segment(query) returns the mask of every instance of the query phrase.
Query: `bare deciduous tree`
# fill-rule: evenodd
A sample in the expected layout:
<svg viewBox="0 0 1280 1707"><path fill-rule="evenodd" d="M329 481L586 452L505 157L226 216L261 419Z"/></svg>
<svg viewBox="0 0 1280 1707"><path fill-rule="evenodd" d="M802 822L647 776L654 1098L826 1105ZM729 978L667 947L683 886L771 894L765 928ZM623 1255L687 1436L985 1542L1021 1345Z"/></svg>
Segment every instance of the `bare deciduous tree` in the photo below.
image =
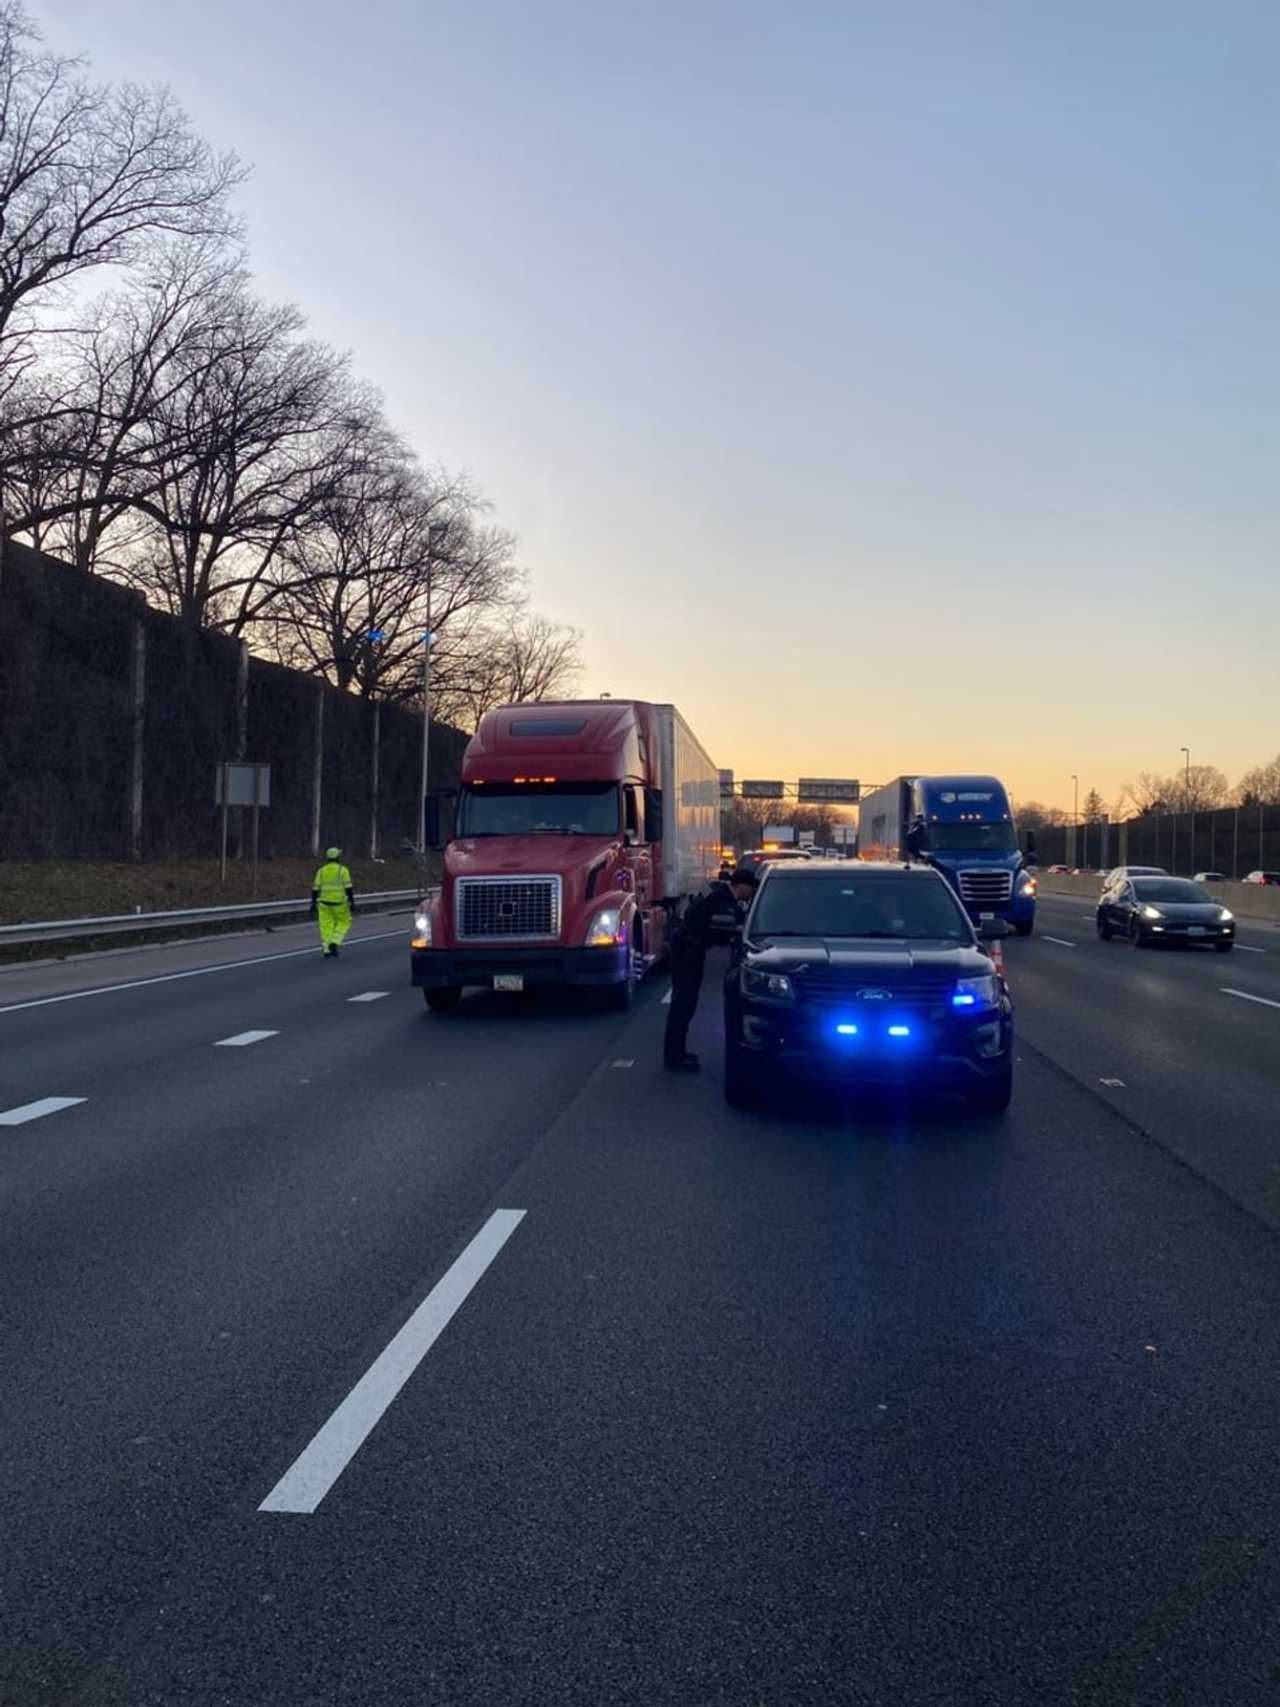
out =
<svg viewBox="0 0 1280 1707"><path fill-rule="evenodd" d="M474 728L485 711L497 705L568 697L573 692L582 670L580 633L569 626L557 624L519 607L498 617L478 622L446 657L435 702L441 716L463 728Z"/></svg>
<svg viewBox="0 0 1280 1707"><path fill-rule="evenodd" d="M1280 803L1280 753L1267 764L1252 768L1241 778L1238 788L1239 803L1243 806Z"/></svg>
<svg viewBox="0 0 1280 1707"><path fill-rule="evenodd" d="M47 53L19 0L0 0L0 375L8 382L24 371L38 307L56 297L57 288L87 270L101 265L133 266L158 235L202 236L226 242L239 227L227 206L227 194L245 175L234 154L215 154L164 89L90 84L82 75L82 62Z"/></svg>

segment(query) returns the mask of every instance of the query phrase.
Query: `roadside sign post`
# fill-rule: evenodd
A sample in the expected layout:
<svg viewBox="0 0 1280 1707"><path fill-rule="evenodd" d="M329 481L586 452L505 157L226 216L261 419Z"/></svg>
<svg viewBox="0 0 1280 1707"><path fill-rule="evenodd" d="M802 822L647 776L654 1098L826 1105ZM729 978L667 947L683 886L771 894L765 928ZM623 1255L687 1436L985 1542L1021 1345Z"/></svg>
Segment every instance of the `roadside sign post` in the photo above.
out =
<svg viewBox="0 0 1280 1707"><path fill-rule="evenodd" d="M252 894L256 899L258 878L260 823L260 810L270 805L270 765L239 761L222 761L215 767L215 804L221 807L220 882L226 882L229 811L232 806L252 808Z"/></svg>

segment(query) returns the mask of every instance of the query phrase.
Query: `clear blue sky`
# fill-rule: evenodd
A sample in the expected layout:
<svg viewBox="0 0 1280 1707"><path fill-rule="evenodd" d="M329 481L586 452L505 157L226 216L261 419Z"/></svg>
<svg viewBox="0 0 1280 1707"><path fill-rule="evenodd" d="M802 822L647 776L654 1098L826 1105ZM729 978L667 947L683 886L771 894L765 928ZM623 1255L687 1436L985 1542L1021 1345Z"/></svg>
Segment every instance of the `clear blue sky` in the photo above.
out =
<svg viewBox="0 0 1280 1707"><path fill-rule="evenodd" d="M1070 771L1110 796L1127 774L1177 768L1181 744L1234 774L1280 748L1278 107L1280 5L1159 0L724 4L270 0L33 0L50 45L89 53L99 73L168 82L206 133L255 165L243 199L260 289L301 303L319 334L350 349L426 459L470 468L523 541L540 608L586 631L587 688L677 700L721 763L746 774L886 776L908 768L997 770L1023 795L1068 802Z"/></svg>

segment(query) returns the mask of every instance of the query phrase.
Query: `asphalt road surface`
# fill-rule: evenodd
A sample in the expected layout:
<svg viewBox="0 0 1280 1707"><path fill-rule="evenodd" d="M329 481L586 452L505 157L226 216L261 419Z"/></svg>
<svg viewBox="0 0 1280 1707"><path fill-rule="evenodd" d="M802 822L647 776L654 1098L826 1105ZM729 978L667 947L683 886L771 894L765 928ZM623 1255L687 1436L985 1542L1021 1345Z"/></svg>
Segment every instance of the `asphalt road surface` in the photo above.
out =
<svg viewBox="0 0 1280 1707"><path fill-rule="evenodd" d="M729 1111L720 1092L718 967L712 966L692 1041L707 1065L697 1080L660 1072L663 981L651 980L632 1015L595 1014L580 1002L472 996L455 1017L429 1017L408 979L398 922L363 920L339 963L323 963L298 932L0 974L0 1699L14 1707L462 1703L1233 1704L1279 1702L1280 933L1243 929L1251 953L1146 952L1095 941L1087 903L1046 899L1034 937L1006 949L1021 1036L1014 1106L1003 1121L937 1108L786 1098L751 1114Z"/></svg>

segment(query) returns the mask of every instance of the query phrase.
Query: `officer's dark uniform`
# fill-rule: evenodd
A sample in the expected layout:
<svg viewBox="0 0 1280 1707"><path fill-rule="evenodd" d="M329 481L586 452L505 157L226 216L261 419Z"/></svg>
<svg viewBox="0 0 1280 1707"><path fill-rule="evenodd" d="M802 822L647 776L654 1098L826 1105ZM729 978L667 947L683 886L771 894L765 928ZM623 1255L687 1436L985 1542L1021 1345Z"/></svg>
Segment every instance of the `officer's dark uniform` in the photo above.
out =
<svg viewBox="0 0 1280 1707"><path fill-rule="evenodd" d="M728 883L716 883L705 894L690 902L673 936L671 950L672 991L664 1042L664 1065L677 1067L694 1062L686 1050L687 1032L695 1012L703 979L707 951L715 942L725 940L738 920L737 901Z"/></svg>

